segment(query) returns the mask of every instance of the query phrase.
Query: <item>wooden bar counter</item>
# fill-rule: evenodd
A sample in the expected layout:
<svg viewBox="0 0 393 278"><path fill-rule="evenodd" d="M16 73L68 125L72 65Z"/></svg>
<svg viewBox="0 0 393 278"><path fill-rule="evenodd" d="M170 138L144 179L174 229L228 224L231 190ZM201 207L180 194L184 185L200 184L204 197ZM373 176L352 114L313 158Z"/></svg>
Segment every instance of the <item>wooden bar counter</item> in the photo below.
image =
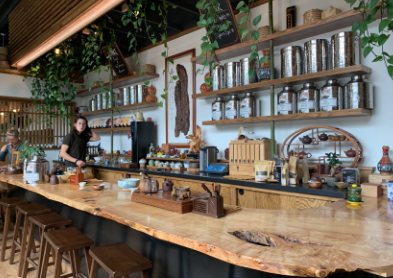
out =
<svg viewBox="0 0 393 278"><path fill-rule="evenodd" d="M343 199L321 207L299 210L271 210L243 208L220 219L215 219L190 213L183 215L144 205L131 202L131 191L121 189L115 184L106 183L104 191L93 191L89 185L80 190L79 186L64 183L56 185L44 184L28 185L23 182L22 175L10 175L0 174L0 181L15 185L79 210L115 221L156 238L198 251L227 263L270 273L297 276L324 277L337 272L349 272L360 270L386 277L393 275L393 204L387 202L385 196L380 198L365 198L362 206L350 206ZM268 246L247 242L235 236L246 237L249 241L267 244Z"/></svg>

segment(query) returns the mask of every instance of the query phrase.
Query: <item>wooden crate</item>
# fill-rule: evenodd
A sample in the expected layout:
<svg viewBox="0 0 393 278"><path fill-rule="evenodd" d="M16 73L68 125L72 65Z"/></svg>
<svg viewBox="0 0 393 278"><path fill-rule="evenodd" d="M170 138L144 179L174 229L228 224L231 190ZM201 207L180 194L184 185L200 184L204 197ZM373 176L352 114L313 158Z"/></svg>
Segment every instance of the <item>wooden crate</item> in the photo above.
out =
<svg viewBox="0 0 393 278"><path fill-rule="evenodd" d="M254 162L260 160L268 160L272 158L271 149L271 145L270 140L235 140L230 142L229 147L229 171L230 175L240 175L255 176Z"/></svg>

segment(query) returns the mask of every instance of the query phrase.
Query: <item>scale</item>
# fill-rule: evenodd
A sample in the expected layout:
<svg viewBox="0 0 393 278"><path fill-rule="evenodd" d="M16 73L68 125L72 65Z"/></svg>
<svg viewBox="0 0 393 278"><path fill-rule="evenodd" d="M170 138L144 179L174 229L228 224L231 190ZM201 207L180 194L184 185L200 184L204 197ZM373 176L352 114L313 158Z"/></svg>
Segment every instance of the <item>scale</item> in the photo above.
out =
<svg viewBox="0 0 393 278"><path fill-rule="evenodd" d="M228 163L213 163L209 165L204 172L215 174L228 174L229 172L229 167Z"/></svg>

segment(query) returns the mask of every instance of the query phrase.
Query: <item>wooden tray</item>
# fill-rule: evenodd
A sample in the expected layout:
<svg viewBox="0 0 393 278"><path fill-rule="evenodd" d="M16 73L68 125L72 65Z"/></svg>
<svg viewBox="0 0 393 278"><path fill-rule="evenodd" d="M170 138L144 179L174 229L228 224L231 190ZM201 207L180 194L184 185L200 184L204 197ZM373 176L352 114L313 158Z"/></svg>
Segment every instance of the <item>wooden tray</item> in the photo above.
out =
<svg viewBox="0 0 393 278"><path fill-rule="evenodd" d="M153 166L147 165L146 168L149 169L154 170L163 169L167 169L165 170L169 171L172 169L169 167L165 167Z"/></svg>
<svg viewBox="0 0 393 278"><path fill-rule="evenodd" d="M179 197L173 197L170 192L163 192L161 188L157 193L142 193L138 191L133 192L131 199L134 202L140 203L160 208L182 214L190 212L193 210L193 199L204 198L209 197L209 194L201 192L192 192L192 197L184 200L179 200Z"/></svg>
<svg viewBox="0 0 393 278"><path fill-rule="evenodd" d="M137 168L137 163L122 163L121 165L120 163L120 168Z"/></svg>

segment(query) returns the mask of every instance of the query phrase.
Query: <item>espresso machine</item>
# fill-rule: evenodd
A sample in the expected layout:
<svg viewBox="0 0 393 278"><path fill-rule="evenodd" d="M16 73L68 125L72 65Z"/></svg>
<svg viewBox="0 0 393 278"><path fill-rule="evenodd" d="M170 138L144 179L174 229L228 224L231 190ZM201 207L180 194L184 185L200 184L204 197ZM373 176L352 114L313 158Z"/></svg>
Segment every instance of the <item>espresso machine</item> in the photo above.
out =
<svg viewBox="0 0 393 278"><path fill-rule="evenodd" d="M200 171L203 172L218 174L224 174L229 172L228 165L227 163L217 163L217 155L219 151L217 147L213 146L204 146L200 148Z"/></svg>
<svg viewBox="0 0 393 278"><path fill-rule="evenodd" d="M132 163L139 163L139 159L146 158L150 144L155 141L155 137L154 122L137 122L135 121L131 123L131 137L132 159Z"/></svg>

